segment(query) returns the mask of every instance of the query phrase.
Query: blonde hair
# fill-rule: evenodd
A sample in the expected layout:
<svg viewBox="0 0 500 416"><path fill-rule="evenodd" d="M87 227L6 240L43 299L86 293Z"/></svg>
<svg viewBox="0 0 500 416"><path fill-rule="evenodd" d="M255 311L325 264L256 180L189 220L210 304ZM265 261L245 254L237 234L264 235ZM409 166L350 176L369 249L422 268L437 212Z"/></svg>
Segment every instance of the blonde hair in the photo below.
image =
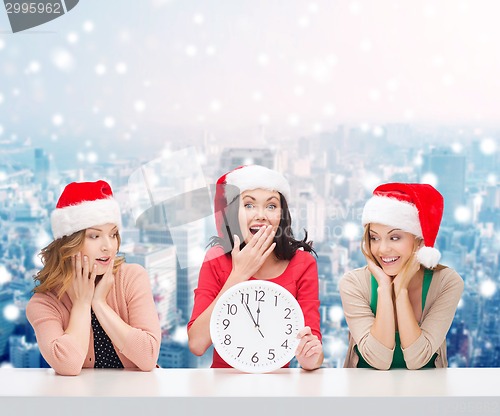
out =
<svg viewBox="0 0 500 416"><path fill-rule="evenodd" d="M34 276L35 286L32 292L39 293L45 293L54 290L59 300L67 290L71 283L74 276L74 271L71 260L74 255L81 251L84 243L86 229L75 232L69 236L64 236L51 242L49 245L42 249L39 255L43 264L43 268ZM113 268L113 275L117 272L119 266L125 262L124 257L115 257ZM121 241L119 233L117 233L118 249L119 249Z"/></svg>

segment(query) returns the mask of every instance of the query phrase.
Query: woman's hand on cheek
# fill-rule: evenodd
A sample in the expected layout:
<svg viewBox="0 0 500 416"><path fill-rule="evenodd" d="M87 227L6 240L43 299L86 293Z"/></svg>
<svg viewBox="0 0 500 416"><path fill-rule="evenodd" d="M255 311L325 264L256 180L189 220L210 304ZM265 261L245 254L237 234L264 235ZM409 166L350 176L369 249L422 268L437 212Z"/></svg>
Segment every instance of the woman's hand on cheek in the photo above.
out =
<svg viewBox="0 0 500 416"><path fill-rule="evenodd" d="M109 293L114 282L114 278L113 271L114 263L115 262L111 261L105 273L97 284L95 288L94 296L92 302L93 304L97 302L106 302L106 298Z"/></svg>
<svg viewBox="0 0 500 416"><path fill-rule="evenodd" d="M89 264L87 256L83 256L83 265L82 262L82 257L81 253L77 253L71 260L73 271L73 278L71 283L67 290L67 293L73 304L79 303L86 304L91 304L94 293L96 273L96 267L94 266L91 273L89 271Z"/></svg>
<svg viewBox="0 0 500 416"><path fill-rule="evenodd" d="M379 266L372 260L368 257L366 257L368 268L371 273L375 278L376 279L379 286L388 286L392 284L392 281L391 277L386 274L380 266Z"/></svg>
<svg viewBox="0 0 500 416"><path fill-rule="evenodd" d="M413 278L417 273L421 266L415 253L408 261L407 267L404 267L402 271L395 277L394 282L394 288L396 295L403 289L407 289L410 283Z"/></svg>

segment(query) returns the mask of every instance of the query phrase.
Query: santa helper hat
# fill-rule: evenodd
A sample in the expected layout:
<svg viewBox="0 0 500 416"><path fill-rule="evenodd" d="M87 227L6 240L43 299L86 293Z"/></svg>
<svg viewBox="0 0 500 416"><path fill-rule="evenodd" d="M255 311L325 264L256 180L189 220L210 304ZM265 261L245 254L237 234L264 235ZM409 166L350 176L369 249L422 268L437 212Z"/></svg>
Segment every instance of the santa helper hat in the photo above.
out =
<svg viewBox="0 0 500 416"><path fill-rule="evenodd" d="M373 197L367 201L363 210L362 219L363 226L369 223L377 223L397 228L415 235L423 239L424 245L417 252L417 259L424 266L428 268L434 268L439 262L441 254L434 246L443 214L444 202L442 195L433 187L427 184L397 183L389 183L378 186L373 192Z"/></svg>
<svg viewBox="0 0 500 416"><path fill-rule="evenodd" d="M51 223L54 239L58 239L64 236L68 236L76 232L93 226L111 223L116 225L120 230L121 226L121 217L119 205L113 197L113 193L109 184L102 180L94 182L73 182L67 185L63 191L54 210L51 215Z"/></svg>
<svg viewBox="0 0 500 416"><path fill-rule="evenodd" d="M227 222L224 218L227 206L242 192L259 188L278 192L282 194L285 200L289 201L291 192L288 182L283 175L278 172L259 165L243 165L221 176L216 183L216 191L214 201L214 206L216 225L219 237L223 237L222 229Z"/></svg>

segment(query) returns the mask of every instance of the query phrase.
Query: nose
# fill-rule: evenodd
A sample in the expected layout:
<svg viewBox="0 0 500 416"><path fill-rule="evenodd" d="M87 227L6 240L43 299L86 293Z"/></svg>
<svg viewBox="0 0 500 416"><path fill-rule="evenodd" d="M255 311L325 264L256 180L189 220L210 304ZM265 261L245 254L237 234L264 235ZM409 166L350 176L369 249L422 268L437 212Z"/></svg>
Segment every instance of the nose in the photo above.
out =
<svg viewBox="0 0 500 416"><path fill-rule="evenodd" d="M379 243L379 252L384 253L388 252L390 249L390 244L385 239L381 239Z"/></svg>
<svg viewBox="0 0 500 416"><path fill-rule="evenodd" d="M266 213L264 208L263 208L260 207L255 209L254 216L255 219L266 219Z"/></svg>
<svg viewBox="0 0 500 416"><path fill-rule="evenodd" d="M107 237L102 237L101 242L102 242L101 249L103 251L108 251L110 247L111 243L109 238Z"/></svg>

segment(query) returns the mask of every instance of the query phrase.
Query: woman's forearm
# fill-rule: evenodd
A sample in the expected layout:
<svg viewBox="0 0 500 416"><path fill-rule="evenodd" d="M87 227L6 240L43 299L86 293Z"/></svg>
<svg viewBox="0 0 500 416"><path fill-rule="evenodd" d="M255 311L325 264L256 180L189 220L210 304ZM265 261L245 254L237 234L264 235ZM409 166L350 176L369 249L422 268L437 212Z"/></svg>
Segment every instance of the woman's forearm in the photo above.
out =
<svg viewBox="0 0 500 416"><path fill-rule="evenodd" d="M378 296L377 307L375 319L370 331L372 335L382 344L389 349L393 349L395 344L395 320L393 298L393 292L392 285L386 285L382 286L379 286L377 290Z"/></svg>
<svg viewBox="0 0 500 416"><path fill-rule="evenodd" d="M408 293L408 289L401 289L397 295L395 302L398 325L398 329L401 342L401 346L403 349L413 344L421 335L421 330L415 317Z"/></svg>

